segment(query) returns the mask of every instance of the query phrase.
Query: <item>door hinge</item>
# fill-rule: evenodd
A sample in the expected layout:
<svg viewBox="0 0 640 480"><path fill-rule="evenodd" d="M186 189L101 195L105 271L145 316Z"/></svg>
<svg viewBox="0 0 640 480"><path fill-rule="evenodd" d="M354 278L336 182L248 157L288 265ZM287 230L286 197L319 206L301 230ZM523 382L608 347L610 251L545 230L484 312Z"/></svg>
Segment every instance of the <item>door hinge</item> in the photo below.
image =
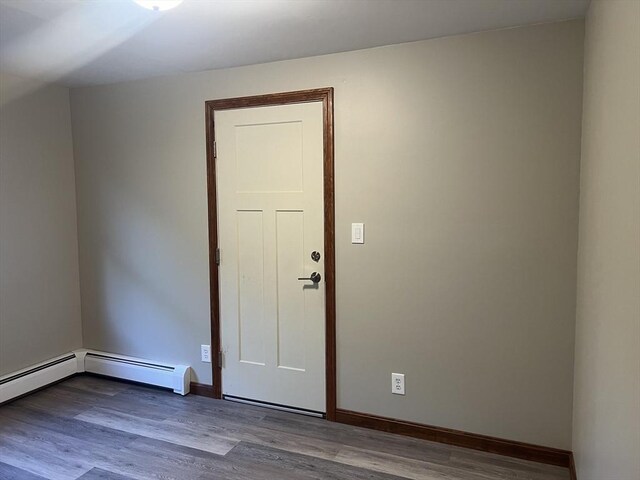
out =
<svg viewBox="0 0 640 480"><path fill-rule="evenodd" d="M213 155L214 159L217 159L217 144L215 140L213 143Z"/></svg>
<svg viewBox="0 0 640 480"><path fill-rule="evenodd" d="M220 351L218 353L218 367L221 368L223 367L223 353L224 352Z"/></svg>
<svg viewBox="0 0 640 480"><path fill-rule="evenodd" d="M220 265L221 261L221 252L219 248L216 248L215 256L215 260L217 265Z"/></svg>

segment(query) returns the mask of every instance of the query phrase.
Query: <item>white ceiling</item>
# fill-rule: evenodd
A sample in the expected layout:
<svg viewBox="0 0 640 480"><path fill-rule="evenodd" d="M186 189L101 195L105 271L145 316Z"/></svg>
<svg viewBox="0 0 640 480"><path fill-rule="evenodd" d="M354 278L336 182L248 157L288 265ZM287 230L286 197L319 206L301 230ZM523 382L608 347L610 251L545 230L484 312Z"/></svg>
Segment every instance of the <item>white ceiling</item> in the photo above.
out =
<svg viewBox="0 0 640 480"><path fill-rule="evenodd" d="M145 10L129 0L0 0L0 70L24 76L41 78L73 86L108 83L148 77L245 65L345 51L464 33L580 17L585 14L589 0L187 0L175 9L163 12Z"/></svg>

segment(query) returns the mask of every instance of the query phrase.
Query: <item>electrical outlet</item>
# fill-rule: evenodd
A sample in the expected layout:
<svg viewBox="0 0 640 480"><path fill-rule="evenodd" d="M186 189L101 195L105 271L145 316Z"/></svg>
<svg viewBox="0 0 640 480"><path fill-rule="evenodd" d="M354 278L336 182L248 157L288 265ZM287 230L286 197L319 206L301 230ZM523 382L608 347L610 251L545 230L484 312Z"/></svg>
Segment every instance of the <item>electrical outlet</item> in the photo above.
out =
<svg viewBox="0 0 640 480"><path fill-rule="evenodd" d="M405 395L405 375L398 373L392 373L392 394Z"/></svg>
<svg viewBox="0 0 640 480"><path fill-rule="evenodd" d="M210 345L201 345L201 361L204 362L211 363L211 350Z"/></svg>

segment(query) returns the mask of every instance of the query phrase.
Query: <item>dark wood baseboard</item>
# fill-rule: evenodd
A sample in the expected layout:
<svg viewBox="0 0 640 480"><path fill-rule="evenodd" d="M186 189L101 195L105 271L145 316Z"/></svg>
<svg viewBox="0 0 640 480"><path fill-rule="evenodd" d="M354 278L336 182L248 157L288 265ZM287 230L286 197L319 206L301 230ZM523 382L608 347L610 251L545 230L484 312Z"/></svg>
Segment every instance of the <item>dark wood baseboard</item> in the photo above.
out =
<svg viewBox="0 0 640 480"><path fill-rule="evenodd" d="M190 393L195 395L204 396L212 398L217 398L214 387L212 385L208 385L194 382L190 382Z"/></svg>
<svg viewBox="0 0 640 480"><path fill-rule="evenodd" d="M399 434L436 442L468 448L547 464L570 468L572 453L569 451L508 440L450 429L425 425L396 419L383 417L345 410L336 409L336 421L341 423Z"/></svg>
<svg viewBox="0 0 640 480"><path fill-rule="evenodd" d="M558 449L477 434L451 429L420 424L411 422L341 409L336 409L335 421L345 424L378 430L476 450L568 468L571 475L571 480L577 480L573 455L571 451ZM214 386L191 382L190 387L190 393L197 395L216 398Z"/></svg>
<svg viewBox="0 0 640 480"><path fill-rule="evenodd" d="M573 452L571 452L569 461L570 461L569 467L570 475L570 480L577 480L577 473L576 469L574 456Z"/></svg>

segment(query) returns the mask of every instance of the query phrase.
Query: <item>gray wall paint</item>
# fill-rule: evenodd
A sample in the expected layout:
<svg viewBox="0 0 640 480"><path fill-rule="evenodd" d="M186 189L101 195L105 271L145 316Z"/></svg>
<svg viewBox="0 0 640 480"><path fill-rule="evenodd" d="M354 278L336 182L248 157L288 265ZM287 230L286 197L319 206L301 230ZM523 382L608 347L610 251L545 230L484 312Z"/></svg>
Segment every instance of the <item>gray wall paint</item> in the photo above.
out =
<svg viewBox="0 0 640 480"><path fill-rule="evenodd" d="M210 365L199 362L199 344L210 342L204 115L204 100L327 86L335 86L336 159L338 407L563 448L571 447L571 423L582 73L583 21L565 22L454 37L306 59L72 90L72 112L77 173L84 336L86 347L193 365L197 382L211 383ZM363 247L350 245L350 222L366 222L367 242ZM407 396L390 394L390 372L406 373Z"/></svg>
<svg viewBox="0 0 640 480"><path fill-rule="evenodd" d="M640 1L593 0L588 13L585 48L585 71L580 210L578 288L573 436L573 444L579 480L636 480L640 478L640 29Z"/></svg>
<svg viewBox="0 0 640 480"><path fill-rule="evenodd" d="M68 88L48 86L2 73L0 77L0 371L0 375L20 369L81 347L80 293L79 282L75 186L69 96Z"/></svg>

